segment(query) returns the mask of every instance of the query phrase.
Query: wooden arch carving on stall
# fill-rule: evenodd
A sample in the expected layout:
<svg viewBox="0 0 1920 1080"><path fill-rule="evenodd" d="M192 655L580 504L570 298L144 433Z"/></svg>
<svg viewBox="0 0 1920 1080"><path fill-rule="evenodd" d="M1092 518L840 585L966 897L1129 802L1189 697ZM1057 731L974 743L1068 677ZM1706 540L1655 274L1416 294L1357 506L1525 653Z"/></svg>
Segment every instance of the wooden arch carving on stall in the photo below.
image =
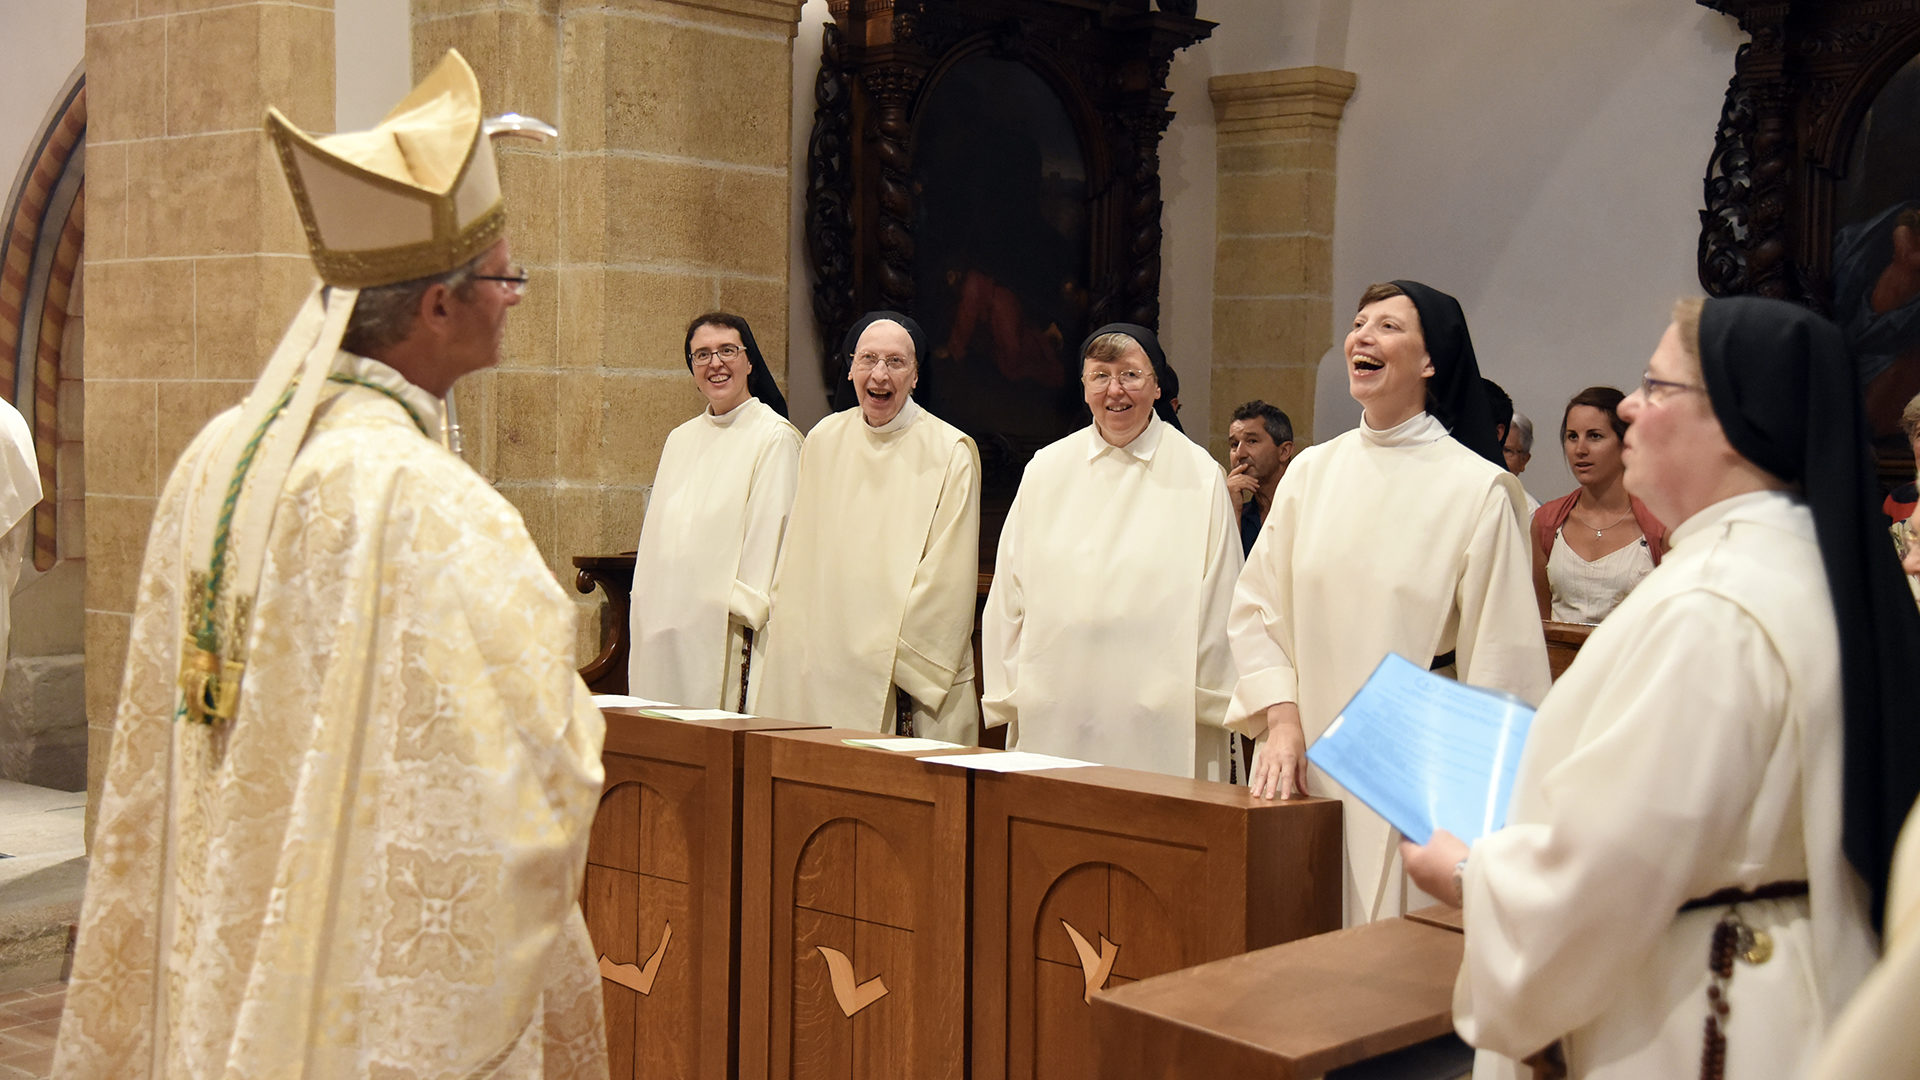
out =
<svg viewBox="0 0 1920 1080"><path fill-rule="evenodd" d="M806 234L825 383L837 409L852 405L841 340L859 316L876 308L906 312L928 329L930 355L921 359L916 397L974 437L983 459L984 553L990 559L992 539L1026 460L1034 450L1086 422L1077 382L1079 335L1105 322L1126 321L1158 328L1161 260L1159 142L1173 115L1166 81L1174 53L1208 36L1214 24L1195 18L1191 0L830 0L809 153ZM986 181L956 195L939 191L948 168ZM977 160L1003 154L1021 168L993 170ZM1034 106L995 113L994 95Z"/></svg>
<svg viewBox="0 0 1920 1080"><path fill-rule="evenodd" d="M1752 40L1739 48L1706 174L1698 258L1700 282L1711 296L1756 294L1798 302L1832 318L1845 329L1867 376L1868 411L1885 479L1898 483L1913 479L1913 458L1897 423L1899 408L1920 389L1920 0L1697 0L1701 5L1735 16Z"/></svg>

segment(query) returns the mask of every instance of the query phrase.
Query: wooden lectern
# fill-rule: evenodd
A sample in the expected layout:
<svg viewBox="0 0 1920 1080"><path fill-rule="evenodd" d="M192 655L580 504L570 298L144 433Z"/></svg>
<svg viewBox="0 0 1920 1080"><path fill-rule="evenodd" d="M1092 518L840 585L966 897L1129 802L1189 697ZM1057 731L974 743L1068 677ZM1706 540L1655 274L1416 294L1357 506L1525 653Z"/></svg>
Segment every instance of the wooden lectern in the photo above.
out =
<svg viewBox="0 0 1920 1080"><path fill-rule="evenodd" d="M1268 801L1251 797L1245 788L1104 766L1024 773L976 773L974 784L973 1080L1058 1080L1094 1076L1097 1057L1089 1001L1097 991L1340 927L1341 803L1324 799Z"/></svg>
<svg viewBox="0 0 1920 1080"><path fill-rule="evenodd" d="M740 1080L807 1080L815 1077L932 1080L962 1080L965 1064L969 777L965 771L921 765L918 755L848 746L843 739L877 737L873 731L825 730L752 734L746 739L742 836Z"/></svg>
<svg viewBox="0 0 1920 1080"><path fill-rule="evenodd" d="M740 764L745 732L800 729L806 725L757 718L711 721L676 721L618 708L603 710L607 723L604 794L592 828L582 905L602 971L612 1080L641 1079L725 1080L732 1075L735 1020Z"/></svg>
<svg viewBox="0 0 1920 1080"><path fill-rule="evenodd" d="M1451 993L1464 948L1457 909L1432 909L1297 941L1142 981L1095 997L1091 1004L1101 1080L1307 1080L1451 1033Z"/></svg>

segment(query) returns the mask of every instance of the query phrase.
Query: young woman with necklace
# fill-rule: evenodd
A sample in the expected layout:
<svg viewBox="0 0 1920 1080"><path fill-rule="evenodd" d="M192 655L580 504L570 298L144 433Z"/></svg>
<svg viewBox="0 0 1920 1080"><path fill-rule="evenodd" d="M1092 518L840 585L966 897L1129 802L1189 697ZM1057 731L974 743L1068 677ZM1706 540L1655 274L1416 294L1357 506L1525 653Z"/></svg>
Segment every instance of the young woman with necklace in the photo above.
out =
<svg viewBox="0 0 1920 1080"><path fill-rule="evenodd" d="M1597 623L1656 565L1664 551L1664 527L1625 489L1621 442L1627 426L1617 412L1625 395L1612 387L1590 387L1575 395L1564 412L1561 430L1563 452L1580 486L1573 493L1542 506L1532 521L1534 580L1542 617L1562 622Z"/></svg>

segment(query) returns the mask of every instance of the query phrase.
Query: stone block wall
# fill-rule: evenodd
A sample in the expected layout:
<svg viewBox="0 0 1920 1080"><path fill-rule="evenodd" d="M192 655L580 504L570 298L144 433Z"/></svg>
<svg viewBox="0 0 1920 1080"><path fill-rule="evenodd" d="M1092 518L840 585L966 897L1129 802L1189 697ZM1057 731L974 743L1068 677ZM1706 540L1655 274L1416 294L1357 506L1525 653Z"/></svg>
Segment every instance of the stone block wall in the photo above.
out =
<svg viewBox="0 0 1920 1080"><path fill-rule="evenodd" d="M11 631L4 678L0 678L0 779L69 791L85 787L89 731L84 684L84 486L83 454L84 290L77 279L69 298L60 344L59 379L56 389L55 487L49 494L59 505L54 566L43 572L34 568L30 552L10 602Z"/></svg>
<svg viewBox="0 0 1920 1080"><path fill-rule="evenodd" d="M334 100L332 0L87 0L86 61L89 98L85 287L90 317L84 383L86 606L85 632L88 789L97 793L122 676L130 616L148 527L160 487L184 446L208 419L241 398L310 285L311 272L298 222L260 123L269 102L312 131L331 129Z"/></svg>
<svg viewBox="0 0 1920 1080"><path fill-rule="evenodd" d="M475 67L489 111L517 111L553 122L562 133L554 145L502 143L500 153L513 252L532 277L528 295L511 315L500 369L464 379L456 392L470 461L520 509L535 542L571 591L573 556L631 551L639 537L647 494L667 433L704 407L683 362L684 327L691 316L720 307L746 316L779 382L786 382L792 40L801 4L784 0L621 0L605 4L523 0L414 0L413 67L417 78L449 47L457 47ZM601 597L580 600L580 657L590 657L600 638Z"/></svg>

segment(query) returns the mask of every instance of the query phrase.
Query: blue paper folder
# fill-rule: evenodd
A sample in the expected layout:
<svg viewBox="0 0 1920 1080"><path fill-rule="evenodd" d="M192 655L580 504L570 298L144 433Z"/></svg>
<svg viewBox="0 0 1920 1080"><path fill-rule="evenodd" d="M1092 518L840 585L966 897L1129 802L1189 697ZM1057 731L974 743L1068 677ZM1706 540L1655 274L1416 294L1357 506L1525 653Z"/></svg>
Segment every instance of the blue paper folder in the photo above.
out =
<svg viewBox="0 0 1920 1080"><path fill-rule="evenodd" d="M1389 654L1307 753L1309 759L1409 839L1424 845L1435 828L1444 828L1468 843L1504 825L1514 779L1534 710L1513 695L1463 684L1432 672L1396 654Z"/></svg>

